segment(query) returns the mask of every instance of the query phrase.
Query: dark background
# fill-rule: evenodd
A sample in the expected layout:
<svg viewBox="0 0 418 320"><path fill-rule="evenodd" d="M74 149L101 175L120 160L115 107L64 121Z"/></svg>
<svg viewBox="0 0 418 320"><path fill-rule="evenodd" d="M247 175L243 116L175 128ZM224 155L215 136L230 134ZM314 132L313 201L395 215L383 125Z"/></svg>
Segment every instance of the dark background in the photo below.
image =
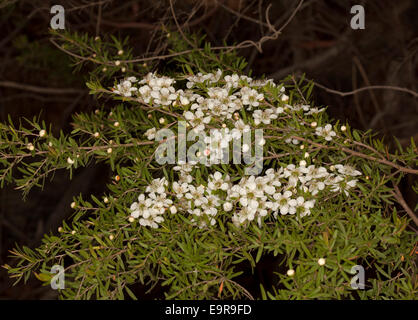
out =
<svg viewBox="0 0 418 320"><path fill-rule="evenodd" d="M261 54L253 47L240 50L240 54L246 57L254 75L263 75L278 80L293 72L297 76L304 72L308 78L333 91L320 87L314 88L314 98L317 104L329 106L328 113L334 118L349 122L351 126L360 129L374 129L392 149L395 135L402 145L408 145L412 136L418 143L417 67L418 53L418 0L389 0L347 1L306 0L278 38L264 43ZM135 57L158 55L167 53L166 34L161 28L176 31L169 1L115 0L88 1L0 0L0 121L6 121L9 114L15 122L22 118L37 115L52 125L54 133L71 130L71 113L93 111L99 103L89 96L84 83L88 69L74 74L68 56L50 44L48 30L51 17L50 11L51 5L62 4L66 11L66 30L87 32L93 36L111 34L130 37ZM17 244L35 247L40 244L43 234L56 231L61 222L71 213L70 205L73 196L82 193L102 193L110 175L105 165L78 170L71 182L66 172L57 172L52 182L46 184L44 190L33 189L25 202L20 193L9 186L0 191L0 264L11 263L8 251ZM172 0L175 14L184 31L207 33L207 39L215 46L238 43L247 40L257 41L268 33L265 14L270 3L269 20L277 29L286 22L300 2L295 0L226 0L222 1ZM5 270L0 268L0 299L55 299L55 292L47 287L42 287L36 279L14 287ZM356 4L365 6L365 30L352 30L350 8ZM412 209L416 204L416 196L411 189L412 177L402 180L401 190ZM411 89L415 94L397 90L355 90L369 85L386 85ZM150 65L150 69L158 69L163 60ZM79 89L80 93L68 93L68 88ZM62 88L53 94L47 91L51 88Z"/></svg>

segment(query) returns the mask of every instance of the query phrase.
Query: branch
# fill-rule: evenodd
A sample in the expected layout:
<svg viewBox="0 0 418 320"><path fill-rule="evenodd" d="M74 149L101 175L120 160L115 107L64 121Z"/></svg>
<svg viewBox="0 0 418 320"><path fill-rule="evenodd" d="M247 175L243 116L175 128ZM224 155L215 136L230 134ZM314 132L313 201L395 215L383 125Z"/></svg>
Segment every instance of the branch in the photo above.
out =
<svg viewBox="0 0 418 320"><path fill-rule="evenodd" d="M32 85L22 84L10 81L0 81L0 87L5 87L19 89L33 92L49 94L64 94L83 93L87 93L87 91L79 89L67 88L50 88L40 87Z"/></svg>
<svg viewBox="0 0 418 320"><path fill-rule="evenodd" d="M410 89L401 87L385 85L375 85L358 88L358 89L346 92L343 92L336 90L328 88L318 83L314 82L314 85L330 93L336 94L344 97L345 96L353 95L359 92L364 91L375 89L392 90L408 93L412 95L416 98L418 97L418 93Z"/></svg>
<svg viewBox="0 0 418 320"><path fill-rule="evenodd" d="M418 218L415 213L411 210L406 202L403 197L397 185L393 184L395 192L392 191L393 196L394 196L400 205L404 208L407 213L412 219L416 225L417 227L418 225Z"/></svg>

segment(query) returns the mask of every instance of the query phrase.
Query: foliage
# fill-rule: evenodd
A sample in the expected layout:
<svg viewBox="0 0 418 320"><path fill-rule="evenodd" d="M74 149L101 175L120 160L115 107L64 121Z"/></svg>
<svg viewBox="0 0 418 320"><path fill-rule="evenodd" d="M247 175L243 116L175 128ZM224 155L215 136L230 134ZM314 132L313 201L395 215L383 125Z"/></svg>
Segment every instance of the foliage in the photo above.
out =
<svg viewBox="0 0 418 320"><path fill-rule="evenodd" d="M270 253L281 258L276 267L277 283L271 288L264 288L260 283L260 299L413 299L417 293L416 265L414 253L415 233L408 230L409 218L399 214L393 189L407 173L416 174L417 149L412 140L409 148L390 154L382 142L374 138L372 132L361 132L336 122L332 127L336 134L330 142L316 134L316 129L331 122L325 112L313 113L307 119L300 106L313 104L311 97L313 86L290 76L275 86L263 86L265 102L275 107L295 106L294 110L288 108L281 117L264 126L264 168L278 168L302 161L331 168L335 164L349 164L362 172L355 187L346 193L331 193L327 189L316 197L316 204L309 215L299 219L294 216L267 217L261 225L254 221L240 227L231 222L232 212L222 212L216 216L216 224L198 228L186 212L178 212L163 221L158 229L141 226L139 220L130 218L130 206L153 179L164 177L172 184L174 177L173 166L159 165L154 158L158 142L150 142L144 134L151 128L160 129L171 123L175 129L184 106L153 106L133 97L118 96L112 90L125 75L145 76L153 67L152 60L136 61L127 47L129 39L93 39L86 35L53 32L63 49L71 53L78 71L84 65L90 69L89 90L103 101L103 106L93 112L73 115L73 132L53 137L50 128L36 118L17 125L11 122L1 124L0 138L1 186L6 182L14 183L26 195L33 186L40 187L60 169L68 170L70 177L77 168L100 162L108 163L114 173L109 181L107 194L76 197L72 205L75 214L68 221L64 221L58 235L45 235L41 246L34 249L18 247L11 252L17 259L16 266L6 266L11 277L26 281L33 274L47 286L52 278L51 267L56 264L65 267L65 289L59 291L62 299L100 299L147 298L133 294L134 283L144 284L150 290L157 285L163 286L166 299L258 298L239 282L243 263L249 263L254 270L262 257ZM233 51L213 50L202 38L192 37L186 39L196 46L190 50L182 35L171 33L168 39L173 51L158 67L161 72L176 79L178 86L184 85L186 78L199 72L206 73L222 69L224 75L242 72L247 64ZM211 169L199 164L191 173L198 183L206 184L212 169L238 180L243 177L242 165L214 165ZM367 271L366 290L354 290L350 288L351 268L360 263ZM239 115L254 127L249 111L242 109ZM225 119L213 119L212 125L219 128ZM281 87L285 88L289 99L282 99ZM318 258L326 258L325 266L318 264ZM295 270L293 277L281 270ZM207 82L197 85L204 92Z"/></svg>

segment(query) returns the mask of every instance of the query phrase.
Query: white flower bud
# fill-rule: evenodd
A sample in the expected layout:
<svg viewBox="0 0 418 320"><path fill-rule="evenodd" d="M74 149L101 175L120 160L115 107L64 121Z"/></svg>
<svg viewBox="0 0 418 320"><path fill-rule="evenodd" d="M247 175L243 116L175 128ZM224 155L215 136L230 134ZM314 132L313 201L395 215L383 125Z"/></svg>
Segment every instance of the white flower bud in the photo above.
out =
<svg viewBox="0 0 418 320"><path fill-rule="evenodd" d="M75 229L74 231L73 229L71 232L72 235L75 235L76 233Z"/></svg>
<svg viewBox="0 0 418 320"><path fill-rule="evenodd" d="M119 66L121 62L118 60L116 62L115 60L115 65L118 66Z"/></svg>
<svg viewBox="0 0 418 320"><path fill-rule="evenodd" d="M31 151L33 151L35 149L32 143L29 143L27 146L27 148Z"/></svg>
<svg viewBox="0 0 418 320"><path fill-rule="evenodd" d="M74 162L69 156L67 159L67 163L71 165L72 164L74 164Z"/></svg>
<svg viewBox="0 0 418 320"><path fill-rule="evenodd" d="M112 151L112 148L108 148L107 151L108 154L112 153L113 149Z"/></svg>
<svg viewBox="0 0 418 320"><path fill-rule="evenodd" d="M346 126L342 125L344 126L341 126L341 131L346 131L347 127L346 129Z"/></svg>
<svg viewBox="0 0 418 320"><path fill-rule="evenodd" d="M42 129L42 130L39 131L39 135L40 137L44 137L46 135L46 131Z"/></svg>
<svg viewBox="0 0 418 320"><path fill-rule="evenodd" d="M171 206L170 208L170 212L173 214L177 213L177 208L175 206Z"/></svg>
<svg viewBox="0 0 418 320"><path fill-rule="evenodd" d="M99 132L95 132L94 135L94 137L98 138L100 136Z"/></svg>
<svg viewBox="0 0 418 320"><path fill-rule="evenodd" d="M118 55L121 55L125 52L123 50L119 50L118 53Z"/></svg>
<svg viewBox="0 0 418 320"><path fill-rule="evenodd" d="M131 224L132 223L135 221L135 218L131 216L128 218L128 220Z"/></svg>
<svg viewBox="0 0 418 320"><path fill-rule="evenodd" d="M161 124L164 124L165 122L165 118L161 117L159 120L160 125Z"/></svg>
<svg viewBox="0 0 418 320"><path fill-rule="evenodd" d="M73 201L70 205L70 206L73 210L76 206L76 203L74 202Z"/></svg>
<svg viewBox="0 0 418 320"><path fill-rule="evenodd" d="M295 272L293 269L289 269L287 272L287 275L290 277L294 276Z"/></svg>
<svg viewBox="0 0 418 320"><path fill-rule="evenodd" d="M316 127L317 126L317 122L312 122L311 125L311 127Z"/></svg>
<svg viewBox="0 0 418 320"><path fill-rule="evenodd" d="M115 121L117 122L114 122L114 126L117 127L120 125L119 122Z"/></svg>
<svg viewBox="0 0 418 320"><path fill-rule="evenodd" d="M326 261L324 258L319 258L321 259L317 259L319 260L317 261L320 266L321 266L325 265Z"/></svg>
<svg viewBox="0 0 418 320"><path fill-rule="evenodd" d="M111 241L114 240L114 236L112 234L108 236L110 237L109 238Z"/></svg>
<svg viewBox="0 0 418 320"><path fill-rule="evenodd" d="M230 212L228 211L232 210L232 204L229 202L225 202L223 205L224 210L227 212Z"/></svg>

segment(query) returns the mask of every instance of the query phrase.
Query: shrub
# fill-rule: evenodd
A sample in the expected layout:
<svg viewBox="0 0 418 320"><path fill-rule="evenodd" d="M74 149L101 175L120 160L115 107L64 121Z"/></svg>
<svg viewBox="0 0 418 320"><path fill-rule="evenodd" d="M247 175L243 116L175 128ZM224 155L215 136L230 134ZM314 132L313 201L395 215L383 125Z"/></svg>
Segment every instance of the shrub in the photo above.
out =
<svg viewBox="0 0 418 320"><path fill-rule="evenodd" d="M328 118L325 107L315 106L311 96L314 84L290 76L279 83L242 74L246 63L233 52L216 52L208 45L178 55L185 48L180 37L170 36L174 52L157 73L148 71L149 66L132 62L131 51L126 49L127 41L121 42L115 38L109 41L64 33L58 36L79 63L94 62L88 86L97 99L105 98L102 107L93 112L73 115L73 132L54 137L48 127L35 118L26 125L1 124L1 183L14 182L26 195L33 186L41 186L58 169L68 170L71 177L74 170L92 163L105 162L112 170L106 195L77 196L71 205L75 214L60 227L57 235L45 235L39 248L18 247L11 252L19 260L15 266L5 266L13 278L26 281L32 273L47 285L52 281L52 265L62 265L65 271L65 288L59 291L61 299L96 299L148 298L134 294L139 283L149 291L157 285L162 287L166 299L260 298L267 299L376 299L413 298L417 288L414 256L410 253L417 235L408 229L409 217L398 213L397 202L414 217L397 187L404 174L417 174L417 150L413 140L409 148L390 154L382 141L370 132L362 132ZM275 274L271 288L259 283L259 291L249 290L242 281L246 264L254 271L262 259L269 255L277 257L269 268ZM354 265L365 267L367 280L365 290L354 290L350 285ZM174 151L176 163L164 163L169 157ZM177 158L188 150L187 162ZM233 144L242 147L242 151L230 150ZM195 140L211 130L211 135ZM263 137L254 135L257 128Z"/></svg>

